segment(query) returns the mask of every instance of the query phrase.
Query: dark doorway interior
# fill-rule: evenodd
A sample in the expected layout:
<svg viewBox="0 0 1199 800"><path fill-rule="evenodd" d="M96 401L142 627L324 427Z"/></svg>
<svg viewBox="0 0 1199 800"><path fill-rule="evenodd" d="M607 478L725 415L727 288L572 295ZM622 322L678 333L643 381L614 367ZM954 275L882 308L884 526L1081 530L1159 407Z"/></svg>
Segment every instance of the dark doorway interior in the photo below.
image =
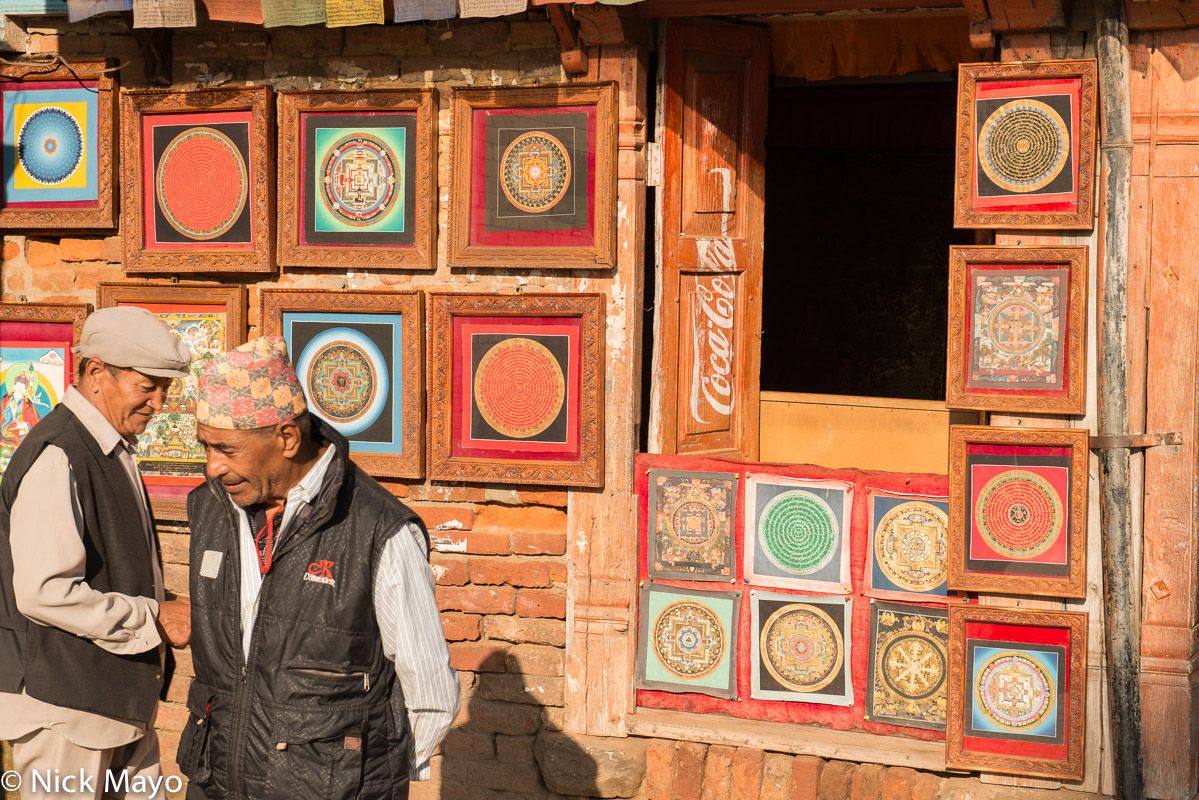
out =
<svg viewBox="0 0 1199 800"><path fill-rule="evenodd" d="M951 81L938 82L777 86L770 93L767 131L762 390L934 400L944 399L946 337L948 246L974 242L973 231L952 228L955 87Z"/></svg>

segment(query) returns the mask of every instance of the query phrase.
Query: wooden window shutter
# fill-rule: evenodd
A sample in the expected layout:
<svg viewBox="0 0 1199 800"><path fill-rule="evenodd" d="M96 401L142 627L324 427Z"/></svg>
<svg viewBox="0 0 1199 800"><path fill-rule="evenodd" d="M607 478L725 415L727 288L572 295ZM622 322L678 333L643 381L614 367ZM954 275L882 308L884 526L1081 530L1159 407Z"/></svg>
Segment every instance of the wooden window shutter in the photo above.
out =
<svg viewBox="0 0 1199 800"><path fill-rule="evenodd" d="M758 452L759 377L761 342L765 132L770 40L766 29L725 23L671 19L667 27L661 196L661 303L659 313L660 414L656 433L661 453L718 455L755 459Z"/></svg>

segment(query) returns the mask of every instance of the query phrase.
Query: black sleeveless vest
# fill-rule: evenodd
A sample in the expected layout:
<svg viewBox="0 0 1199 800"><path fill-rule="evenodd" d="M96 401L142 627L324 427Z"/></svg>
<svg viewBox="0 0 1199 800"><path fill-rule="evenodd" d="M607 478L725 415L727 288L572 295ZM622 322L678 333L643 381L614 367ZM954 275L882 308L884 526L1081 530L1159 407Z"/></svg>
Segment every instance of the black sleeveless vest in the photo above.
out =
<svg viewBox="0 0 1199 800"><path fill-rule="evenodd" d="M212 479L192 492L188 499L191 545L192 652L196 677L188 696L189 719L180 742L178 762L190 781L188 798L271 800L318 798L325 800L396 800L407 798L411 744L406 708L392 662L383 653L372 600L375 569L384 544L403 522L425 527L418 517L348 459L346 440L316 419L320 436L336 450L317 498L290 526L261 585L248 660L243 656L237 514L225 490Z"/></svg>
<svg viewBox="0 0 1199 800"><path fill-rule="evenodd" d="M85 580L96 591L154 598L153 557L141 526L128 523L139 501L117 456L104 454L93 436L67 407L61 404L36 424L15 452L0 484L0 692L17 693L23 682L28 695L51 704L138 722L152 721L164 682L164 670L157 648L135 655L115 655L74 634L27 620L16 607L12 584L13 566L9 537L11 510L24 477L48 444L64 450L74 476L83 518L82 538L86 553Z"/></svg>

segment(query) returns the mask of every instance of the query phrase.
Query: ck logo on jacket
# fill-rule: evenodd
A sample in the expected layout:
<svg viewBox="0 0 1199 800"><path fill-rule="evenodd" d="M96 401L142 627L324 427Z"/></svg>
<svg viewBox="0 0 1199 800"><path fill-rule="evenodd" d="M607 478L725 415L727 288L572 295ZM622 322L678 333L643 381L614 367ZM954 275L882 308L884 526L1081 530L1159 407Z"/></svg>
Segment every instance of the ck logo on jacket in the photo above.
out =
<svg viewBox="0 0 1199 800"><path fill-rule="evenodd" d="M321 559L310 564L306 573L304 576L304 580L325 584L332 586L336 586L336 582L331 573L334 562L329 560Z"/></svg>

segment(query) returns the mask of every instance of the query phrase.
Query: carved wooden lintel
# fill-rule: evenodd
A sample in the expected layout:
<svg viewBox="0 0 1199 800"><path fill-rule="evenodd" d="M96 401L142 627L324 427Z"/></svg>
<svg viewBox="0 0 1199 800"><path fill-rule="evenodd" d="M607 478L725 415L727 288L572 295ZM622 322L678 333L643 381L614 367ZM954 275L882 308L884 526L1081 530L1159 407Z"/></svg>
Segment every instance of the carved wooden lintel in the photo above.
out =
<svg viewBox="0 0 1199 800"><path fill-rule="evenodd" d="M567 5L555 3L546 6L550 22L557 34L562 48L561 57L561 62L566 73L573 75L582 75L587 73L588 65L587 55L581 44L578 34L577 25L571 15L567 13Z"/></svg>

